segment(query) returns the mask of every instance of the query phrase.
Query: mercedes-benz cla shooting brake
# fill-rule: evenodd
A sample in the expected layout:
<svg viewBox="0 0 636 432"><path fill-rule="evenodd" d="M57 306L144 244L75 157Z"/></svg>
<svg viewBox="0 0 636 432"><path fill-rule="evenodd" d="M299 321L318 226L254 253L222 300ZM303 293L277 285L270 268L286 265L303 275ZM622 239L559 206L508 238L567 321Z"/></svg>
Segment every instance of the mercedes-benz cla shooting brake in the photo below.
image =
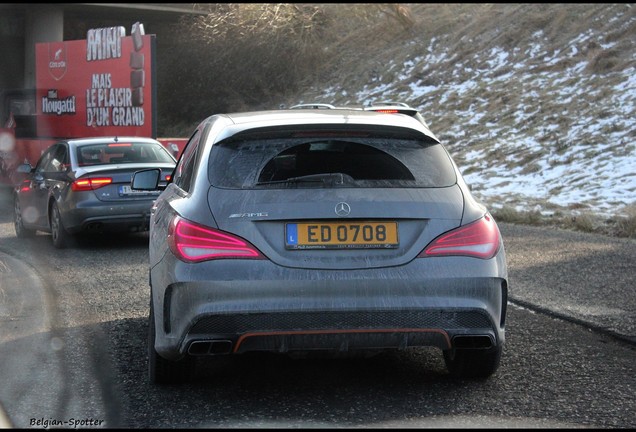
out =
<svg viewBox="0 0 636 432"><path fill-rule="evenodd" d="M151 290L149 320L149 376L152 383L170 383L189 379L196 356L235 356L255 350L302 355L314 353L337 356L365 354L427 346L440 348L451 376L485 378L497 371L504 343L508 280L503 242L493 216L472 197L451 157L426 124L411 116L343 109L318 110L296 109L216 115L206 118L193 133L175 169L174 177L155 202L150 221L149 261ZM133 179L133 190L156 190L160 170L138 170Z"/></svg>

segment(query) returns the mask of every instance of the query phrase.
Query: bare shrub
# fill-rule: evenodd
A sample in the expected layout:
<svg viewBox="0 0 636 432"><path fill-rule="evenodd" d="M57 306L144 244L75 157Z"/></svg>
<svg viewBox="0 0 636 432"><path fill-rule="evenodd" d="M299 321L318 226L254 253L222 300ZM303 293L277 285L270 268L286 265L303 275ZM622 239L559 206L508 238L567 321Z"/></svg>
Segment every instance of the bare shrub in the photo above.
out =
<svg viewBox="0 0 636 432"><path fill-rule="evenodd" d="M598 49L596 50L592 50L588 56L588 60L587 71L594 73L606 73L611 71L621 64L621 57L619 52L615 50L610 50Z"/></svg>
<svg viewBox="0 0 636 432"><path fill-rule="evenodd" d="M625 212L625 216L618 219L617 224L618 235L622 237L636 237L636 204L632 204L626 208Z"/></svg>
<svg viewBox="0 0 636 432"><path fill-rule="evenodd" d="M332 82L336 86L353 77L370 76L368 52L381 52L406 28L417 24L409 5L344 4L311 4L219 3L207 5L209 12L206 16L185 18L173 28L171 38L163 38L157 70L159 82L172 82L158 89L158 107L159 129L165 124L177 124L203 118L215 113L274 108L292 101L296 103L297 95L314 83ZM365 74L359 75L360 70L344 65L357 60Z"/></svg>
<svg viewBox="0 0 636 432"><path fill-rule="evenodd" d="M317 42L325 26L325 16L317 6L296 4L210 4L210 13L206 16L184 19L174 29L174 37L161 51L163 60L159 65L158 72L160 80L172 81L173 86L164 86L159 98L161 102L159 113L160 123L176 123L202 119L217 112L225 112L274 107L283 95L298 93L298 85L306 75L312 74L324 57L324 51Z"/></svg>
<svg viewBox="0 0 636 432"><path fill-rule="evenodd" d="M595 231L596 224L595 217L586 213L584 213L579 215L571 217L571 227L576 230L584 232L588 232L590 233Z"/></svg>
<svg viewBox="0 0 636 432"><path fill-rule="evenodd" d="M543 221L543 217L539 211L525 211L521 212L509 206L505 206L501 208L492 210L493 217L499 222L516 223L532 225L541 225Z"/></svg>
<svg viewBox="0 0 636 432"><path fill-rule="evenodd" d="M407 5L395 3L390 3L386 4L376 4L376 7L380 9L381 12L385 13L392 18L402 25L405 29L409 29L413 27L416 21L412 13L411 8Z"/></svg>

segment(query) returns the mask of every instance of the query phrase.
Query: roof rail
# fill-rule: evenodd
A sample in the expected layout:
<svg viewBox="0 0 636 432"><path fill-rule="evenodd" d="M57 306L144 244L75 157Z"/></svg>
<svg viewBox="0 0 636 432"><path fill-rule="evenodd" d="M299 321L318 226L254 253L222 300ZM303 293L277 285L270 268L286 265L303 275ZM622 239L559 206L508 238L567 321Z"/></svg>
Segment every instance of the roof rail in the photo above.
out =
<svg viewBox="0 0 636 432"><path fill-rule="evenodd" d="M305 104L298 104L290 107L290 109L335 109L336 107L330 104L322 103L309 103Z"/></svg>

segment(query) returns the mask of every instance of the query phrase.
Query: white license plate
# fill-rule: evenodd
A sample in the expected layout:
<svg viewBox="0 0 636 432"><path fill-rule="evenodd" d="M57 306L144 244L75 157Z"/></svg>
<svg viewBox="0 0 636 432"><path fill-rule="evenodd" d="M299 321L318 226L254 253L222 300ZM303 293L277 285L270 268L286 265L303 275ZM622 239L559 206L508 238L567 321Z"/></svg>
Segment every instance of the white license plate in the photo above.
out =
<svg viewBox="0 0 636 432"><path fill-rule="evenodd" d="M157 195L161 192L159 191L134 190L129 186L127 185L121 185L123 186L119 186L119 195L122 196L150 196Z"/></svg>

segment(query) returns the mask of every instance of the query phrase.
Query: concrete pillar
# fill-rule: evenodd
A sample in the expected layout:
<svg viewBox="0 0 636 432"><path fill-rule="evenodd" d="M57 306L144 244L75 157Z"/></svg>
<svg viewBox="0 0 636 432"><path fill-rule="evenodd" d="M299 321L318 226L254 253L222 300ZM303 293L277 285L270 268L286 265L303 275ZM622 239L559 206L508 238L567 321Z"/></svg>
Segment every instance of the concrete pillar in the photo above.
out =
<svg viewBox="0 0 636 432"><path fill-rule="evenodd" d="M25 12L25 67L24 71L25 79L24 88L35 88L35 44L42 42L52 42L63 41L64 27L64 16L63 9L57 5L35 4L28 7Z"/></svg>

